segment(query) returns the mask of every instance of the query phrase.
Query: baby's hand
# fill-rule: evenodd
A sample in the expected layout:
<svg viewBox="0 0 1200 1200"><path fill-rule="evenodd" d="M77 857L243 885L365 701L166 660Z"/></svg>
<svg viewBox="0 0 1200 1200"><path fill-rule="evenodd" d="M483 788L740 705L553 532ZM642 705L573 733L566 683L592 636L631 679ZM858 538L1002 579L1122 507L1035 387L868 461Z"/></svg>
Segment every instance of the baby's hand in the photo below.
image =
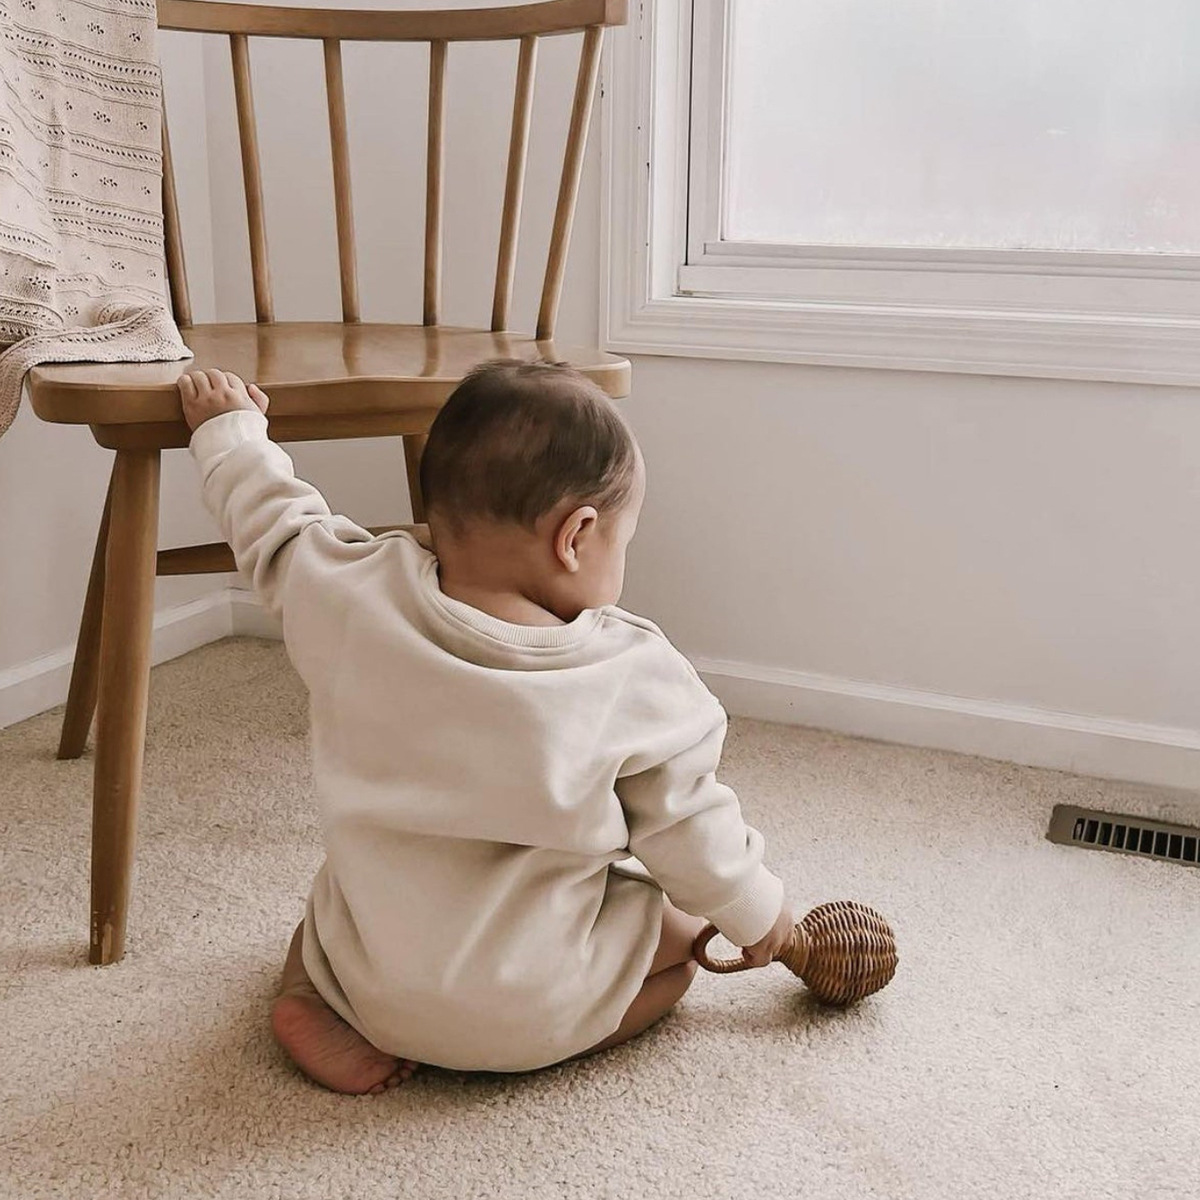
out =
<svg viewBox="0 0 1200 1200"><path fill-rule="evenodd" d="M182 375L178 382L185 419L192 431L206 421L220 414L240 409L255 410L266 413L270 398L255 384L247 385L235 374L214 369L205 371L198 370Z"/></svg>
<svg viewBox="0 0 1200 1200"><path fill-rule="evenodd" d="M789 945L794 935L796 922L789 904L785 902L774 925L767 935L751 946L743 947L744 959L753 967L762 967L770 964L784 948Z"/></svg>

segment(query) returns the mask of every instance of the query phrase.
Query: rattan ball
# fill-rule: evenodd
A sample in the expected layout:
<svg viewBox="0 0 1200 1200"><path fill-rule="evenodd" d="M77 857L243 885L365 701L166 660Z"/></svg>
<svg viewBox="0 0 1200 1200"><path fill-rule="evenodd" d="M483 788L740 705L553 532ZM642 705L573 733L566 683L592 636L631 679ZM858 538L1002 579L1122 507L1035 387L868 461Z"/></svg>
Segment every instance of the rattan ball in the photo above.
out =
<svg viewBox="0 0 1200 1200"><path fill-rule="evenodd" d="M839 900L822 904L812 910L796 925L793 939L776 957L804 982L820 1002L834 1006L848 1005L880 990L893 978L898 961L894 935L886 919L876 910L854 901ZM706 947L718 931L710 924L696 939L693 953L702 967L716 973L729 973L750 968L744 956L726 960L709 958Z"/></svg>

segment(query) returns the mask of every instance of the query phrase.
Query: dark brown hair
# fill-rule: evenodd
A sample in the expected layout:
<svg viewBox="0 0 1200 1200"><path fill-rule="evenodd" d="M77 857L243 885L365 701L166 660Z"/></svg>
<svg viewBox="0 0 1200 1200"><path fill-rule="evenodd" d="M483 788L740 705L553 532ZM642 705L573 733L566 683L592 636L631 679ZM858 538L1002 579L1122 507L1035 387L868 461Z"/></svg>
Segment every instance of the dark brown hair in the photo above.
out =
<svg viewBox="0 0 1200 1200"><path fill-rule="evenodd" d="M450 396L433 423L421 462L420 479L425 503L432 516L458 526L478 518L517 523L528 528L566 498L602 511L618 508L629 498L637 455L634 437L619 412L597 385L566 364L503 359L485 363L472 370Z"/></svg>

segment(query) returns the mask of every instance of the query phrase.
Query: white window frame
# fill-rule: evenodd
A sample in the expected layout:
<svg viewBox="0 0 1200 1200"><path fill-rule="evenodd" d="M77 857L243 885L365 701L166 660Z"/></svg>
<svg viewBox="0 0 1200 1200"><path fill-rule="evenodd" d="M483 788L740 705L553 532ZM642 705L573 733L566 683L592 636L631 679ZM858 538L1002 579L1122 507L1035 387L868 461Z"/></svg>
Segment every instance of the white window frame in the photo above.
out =
<svg viewBox="0 0 1200 1200"><path fill-rule="evenodd" d="M783 246L722 241L719 225L726 0L635 0L629 27L615 32L605 64L602 339L617 352L1200 386L1200 255Z"/></svg>

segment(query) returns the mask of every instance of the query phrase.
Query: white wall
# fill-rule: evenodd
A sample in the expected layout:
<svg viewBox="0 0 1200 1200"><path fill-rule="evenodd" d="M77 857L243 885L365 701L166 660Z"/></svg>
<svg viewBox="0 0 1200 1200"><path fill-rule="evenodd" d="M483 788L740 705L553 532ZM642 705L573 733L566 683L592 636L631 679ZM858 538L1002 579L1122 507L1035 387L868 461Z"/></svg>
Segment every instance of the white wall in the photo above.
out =
<svg viewBox="0 0 1200 1200"><path fill-rule="evenodd" d="M651 493L633 553L628 601L664 622L680 643L723 675L758 677L763 666L827 678L790 681L802 689L839 690L839 681L857 681L1124 723L1123 736L1187 743L1200 728L1199 560L1190 550L1200 536L1200 396L1181 389L646 358L637 362L631 411L648 457ZM1195 749L1162 779L1184 785L1197 778ZM1085 754L1075 765L1099 766Z"/></svg>
<svg viewBox="0 0 1200 1200"><path fill-rule="evenodd" d="M1200 605L1200 559L1187 549L1200 543L1200 396L1178 389L723 363L655 358L639 360L633 414L650 463L651 499L635 553L632 589L696 654L1168 726L1200 729L1200 641L1193 632Z"/></svg>
<svg viewBox="0 0 1200 1200"><path fill-rule="evenodd" d="M652 615L703 667L734 710L1181 786L1200 782L1200 646L1194 633L1200 588L1200 395L1184 389L639 357L628 407L650 463L650 495L632 555L626 604ZM367 319L419 318L425 68L422 49L350 45L345 58L363 302ZM320 54L314 47L263 40L253 44L272 266L280 318L336 318L337 276ZM0 550L25 554L21 618L0 627L0 668L65 640L82 586L86 542L103 487L99 470L82 477L86 437L40 430L27 419L0 443ZM450 322L480 322L487 318L515 53L512 46L453 46L449 68L445 308ZM252 315L226 46L208 38L203 57L209 179L198 173L183 185L185 210L211 202L213 302L224 320ZM543 42L537 96L558 111L535 127L518 294L520 324L532 322L578 45L572 38ZM404 519L403 473L398 445L380 442L297 447L297 461L338 506L364 522ZM560 328L563 340L594 340L600 295L599 168L594 138L587 162ZM3 467L50 436L79 478L52 496L34 468L21 477ZM198 519L181 483L166 520L181 527ZM171 63L190 81L196 112L197 59ZM59 546L46 542L53 525L82 526ZM17 513L49 506L58 513L23 524Z"/></svg>

